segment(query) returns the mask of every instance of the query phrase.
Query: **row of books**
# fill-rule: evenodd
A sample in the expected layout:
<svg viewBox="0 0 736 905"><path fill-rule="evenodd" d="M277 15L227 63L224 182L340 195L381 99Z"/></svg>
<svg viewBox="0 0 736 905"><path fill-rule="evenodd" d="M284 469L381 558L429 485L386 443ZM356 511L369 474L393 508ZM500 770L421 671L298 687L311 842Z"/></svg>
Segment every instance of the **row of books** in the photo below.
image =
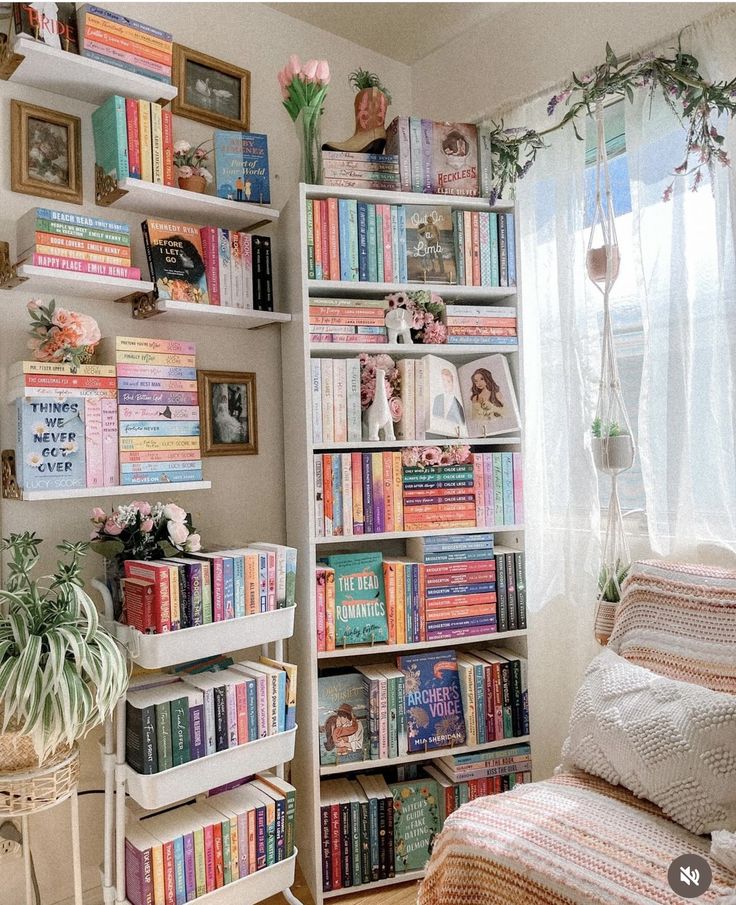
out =
<svg viewBox="0 0 736 905"><path fill-rule="evenodd" d="M196 365L196 344L171 340L115 338L115 367L118 389L146 392L150 390L172 390L187 394L186 418L173 419L170 407L167 413L159 404L142 402L131 412L127 405L120 405L118 413L120 453L137 452L136 461L121 463L120 485L138 485L166 482L176 483L200 481L202 476L198 387ZM132 413L138 417L128 418Z"/></svg>
<svg viewBox="0 0 736 905"><path fill-rule="evenodd" d="M400 178L399 185L401 191L466 196L491 195L491 158L490 131L471 123L439 122L407 116L398 116L387 126L386 154L398 156Z"/></svg>
<svg viewBox="0 0 736 905"><path fill-rule="evenodd" d="M526 589L523 551L493 546L493 534L439 536L407 540L407 557L390 557L376 551L327 556L316 564L316 618L318 651L330 651L354 645L398 645L526 629Z"/></svg>
<svg viewBox="0 0 736 905"><path fill-rule="evenodd" d="M209 796L204 800L148 817L141 814L127 821L125 834L125 877L126 899L133 905L189 902L293 856L296 814L296 790L292 785L271 773L260 773L251 781Z"/></svg>
<svg viewBox="0 0 736 905"><path fill-rule="evenodd" d="M316 298L312 297L309 306L309 329L311 342L360 343L387 343L387 331L385 325L385 315L389 305L387 299Z"/></svg>
<svg viewBox="0 0 736 905"><path fill-rule="evenodd" d="M516 285L515 243L515 226L513 213L453 211L453 230L458 284L470 286L507 287Z"/></svg>
<svg viewBox="0 0 736 905"><path fill-rule="evenodd" d="M400 181L399 162L397 155L363 153L340 151L322 151L323 175L322 184L329 186L344 186L356 188L383 190L398 190Z"/></svg>
<svg viewBox="0 0 736 905"><path fill-rule="evenodd" d="M256 235L210 226L200 228L194 224L148 219L142 223L144 239L151 280L156 284L159 298L205 304L269 311L273 310L271 239L267 236Z"/></svg>
<svg viewBox="0 0 736 905"><path fill-rule="evenodd" d="M403 774L401 779L374 773L359 774L355 779L335 779L322 781L320 788L320 816L323 892L354 887L425 868L435 840L447 817L463 804L478 798L507 791L522 783L531 782L531 754L528 744L477 752L476 773L486 773L470 780L453 781L447 776L445 762L456 758L437 759L425 767L409 765L392 772Z"/></svg>
<svg viewBox="0 0 736 905"><path fill-rule="evenodd" d="M470 453L465 462L459 465L405 466L400 452L351 452L314 455L314 479L315 533L317 537L327 537L457 528L493 527L520 524L523 516L523 497L520 453Z"/></svg>
<svg viewBox="0 0 736 905"><path fill-rule="evenodd" d="M123 586L125 607L123 621L144 634L160 634L285 608L295 605L296 557L298 552L293 548L275 544L255 543L245 548L208 552L200 552L162 560L126 560Z"/></svg>
<svg viewBox="0 0 736 905"><path fill-rule="evenodd" d="M174 163L173 117L172 112L155 102L113 95L92 113L92 122L96 164L108 175L120 181L129 177L169 186L175 186Z"/></svg>
<svg viewBox="0 0 736 905"><path fill-rule="evenodd" d="M27 3L12 4L15 34L28 35L41 42L64 51L77 54L166 83L171 83L173 39L171 34L117 13L87 3L77 8L73 1L46 5Z"/></svg>
<svg viewBox="0 0 736 905"><path fill-rule="evenodd" d="M230 668L175 677L158 677L152 685L150 679L145 679L145 686L129 687L126 703L126 762L139 774L155 774L206 756L295 728L297 669L294 665L261 657L257 662L246 660L234 663Z"/></svg>
<svg viewBox="0 0 736 905"><path fill-rule="evenodd" d="M32 208L21 217L17 225L17 260L35 266L65 271L140 280L140 270L131 266L131 253L130 226L124 223L44 208Z"/></svg>
<svg viewBox="0 0 736 905"><path fill-rule="evenodd" d="M478 649L457 653L453 650L429 651L397 657L395 662L375 663L350 671L326 670L318 678L320 764L324 766L374 760L395 759L407 754L465 745L473 745L527 735L529 730L527 668L525 659L504 648Z"/></svg>
<svg viewBox="0 0 736 905"><path fill-rule="evenodd" d="M473 306L455 304L446 306L447 344L518 345L517 322L517 308L510 306Z"/></svg>

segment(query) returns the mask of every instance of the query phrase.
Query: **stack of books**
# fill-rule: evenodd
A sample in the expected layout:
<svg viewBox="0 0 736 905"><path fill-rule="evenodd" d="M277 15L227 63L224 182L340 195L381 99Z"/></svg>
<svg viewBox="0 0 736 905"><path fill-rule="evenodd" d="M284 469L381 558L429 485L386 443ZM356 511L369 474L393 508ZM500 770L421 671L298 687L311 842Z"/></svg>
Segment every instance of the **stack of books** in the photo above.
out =
<svg viewBox="0 0 736 905"><path fill-rule="evenodd" d="M165 677L155 685L146 677L143 687L134 685L128 692L126 703L126 761L138 774L154 774L215 753L293 729L295 725L297 666L262 657L257 661L236 662L228 669L197 673L179 678Z"/></svg>
<svg viewBox="0 0 736 905"><path fill-rule="evenodd" d="M492 534L459 535L413 538L407 541L408 556L423 564L424 582L424 621L426 640L450 639L494 632L499 629L497 617L497 586Z"/></svg>
<svg viewBox="0 0 736 905"><path fill-rule="evenodd" d="M473 286L508 287L516 285L515 234L514 214L508 213L453 211L452 215L457 271L457 282L462 285Z"/></svg>
<svg viewBox="0 0 736 905"><path fill-rule="evenodd" d="M175 186L173 156L173 121L171 111L161 107L158 103L113 95L100 107L92 113L92 121L96 163L106 174L120 181L127 178L133 178L168 186Z"/></svg>
<svg viewBox="0 0 736 905"><path fill-rule="evenodd" d="M126 898L133 905L170 902L188 902L293 856L296 813L296 789L271 773L261 773L248 783L209 796L202 801L142 819L142 815L127 822L125 844L125 870Z"/></svg>
<svg viewBox="0 0 736 905"><path fill-rule="evenodd" d="M115 353L118 390L125 400L136 399L131 404L119 405L121 485L140 485L167 482L173 483L199 481L202 477L196 361L196 347L193 343L145 338L116 337ZM173 418L174 411L182 417Z"/></svg>
<svg viewBox="0 0 736 905"><path fill-rule="evenodd" d="M41 208L32 208L18 221L17 234L18 261L36 266L77 273L85 273L140 281L140 270L131 266L130 227L126 224L67 212Z"/></svg>
<svg viewBox="0 0 736 905"><path fill-rule="evenodd" d="M125 617L128 624L145 634L160 634L289 607L295 604L296 552L294 548L273 544L255 543L245 548L192 554L153 562L134 560L126 560L124 585Z"/></svg>
<svg viewBox="0 0 736 905"><path fill-rule="evenodd" d="M450 755L436 759L423 771L435 781L439 788L440 816L441 822L462 805L481 797L506 792L518 785L532 781L532 766L530 745L521 744L511 747L487 750L464 755Z"/></svg>
<svg viewBox="0 0 736 905"><path fill-rule="evenodd" d="M490 131L469 123L437 122L416 117L401 116L395 118L387 128L386 154L398 156L401 191L466 196L491 195L491 158Z"/></svg>
<svg viewBox="0 0 736 905"><path fill-rule="evenodd" d="M271 248L270 237L211 227L203 227L181 222L149 219L141 223L151 279L156 285L160 299L268 311L273 311Z"/></svg>
<svg viewBox="0 0 736 905"><path fill-rule="evenodd" d="M92 4L85 4L77 9L77 23L81 55L167 84L171 83L172 71L173 36L169 33Z"/></svg>
<svg viewBox="0 0 736 905"><path fill-rule="evenodd" d="M384 343L388 340L385 324L385 315L389 305L386 299L311 298L309 308L309 326L311 342Z"/></svg>
<svg viewBox="0 0 736 905"><path fill-rule="evenodd" d="M476 527L476 487L473 461L458 465L438 465L434 467L404 466L402 472L403 527L407 531L444 528Z"/></svg>
<svg viewBox="0 0 736 905"><path fill-rule="evenodd" d="M344 151L322 151L323 167L323 185L368 189L398 191L400 187L399 164L397 155L358 153Z"/></svg>
<svg viewBox="0 0 736 905"><path fill-rule="evenodd" d="M114 486L118 484L118 431L115 366L82 365L73 372L70 365L22 360L9 368L9 400L15 400L17 417L16 448L16 478L22 490L69 490L91 487Z"/></svg>
<svg viewBox="0 0 736 905"><path fill-rule="evenodd" d="M515 307L487 306L472 306L456 304L449 304L446 309L447 343L452 344L509 345L518 345L517 326L517 311Z"/></svg>

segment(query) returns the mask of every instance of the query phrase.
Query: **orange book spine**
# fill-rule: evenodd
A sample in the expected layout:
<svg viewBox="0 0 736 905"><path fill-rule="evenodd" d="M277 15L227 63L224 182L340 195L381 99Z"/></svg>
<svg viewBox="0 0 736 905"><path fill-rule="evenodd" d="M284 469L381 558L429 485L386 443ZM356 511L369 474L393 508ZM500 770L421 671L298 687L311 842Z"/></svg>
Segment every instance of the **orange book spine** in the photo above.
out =
<svg viewBox="0 0 736 905"><path fill-rule="evenodd" d="M388 644L397 644L396 605L396 589L395 585L396 571L396 564L391 562L384 561L383 568L388 628Z"/></svg>
<svg viewBox="0 0 736 905"><path fill-rule="evenodd" d="M321 221L322 211L322 206L318 200L313 200L313 230L315 279L325 279L324 272L324 265L322 259L322 225Z"/></svg>
<svg viewBox="0 0 736 905"><path fill-rule="evenodd" d="M438 519L433 516L426 516L414 520L410 522L405 519L404 530L444 530L456 528L465 528L476 527L475 519L454 519L446 520Z"/></svg>
<svg viewBox="0 0 736 905"><path fill-rule="evenodd" d="M329 454L323 454L323 497L325 537L333 536L334 532L334 519L333 500L332 477L332 456Z"/></svg>
<svg viewBox="0 0 736 905"><path fill-rule="evenodd" d="M437 488L413 490L404 488L403 493L404 500L423 498L433 498L450 501L455 497L468 495L476 492L473 486L467 487L459 487Z"/></svg>
<svg viewBox="0 0 736 905"><path fill-rule="evenodd" d="M148 59L169 67L172 65L172 53L141 43L133 41L112 33L102 28L87 26L84 33L85 38L107 46Z"/></svg>
<svg viewBox="0 0 736 905"><path fill-rule="evenodd" d="M120 259L119 264L126 260L128 267L131 260L130 247L74 238L37 231L35 235L35 244L40 245L51 246L91 253L107 255Z"/></svg>
<svg viewBox="0 0 736 905"><path fill-rule="evenodd" d="M169 109L162 109L162 140L163 162L163 171L164 185L172 187L175 187L173 155L174 157L173 138L173 115Z"/></svg>
<svg viewBox="0 0 736 905"><path fill-rule="evenodd" d="M466 515L475 514L475 503L453 503L441 502L439 503L407 506L406 517L413 520L415 516L422 515L443 515L447 514L458 515Z"/></svg>
<svg viewBox="0 0 736 905"><path fill-rule="evenodd" d="M393 465L392 452L385 452L382 454L383 466L383 487L384 509L384 532L395 532L394 511Z"/></svg>
<svg viewBox="0 0 736 905"><path fill-rule="evenodd" d="M339 225L338 202L337 198L330 198L327 200L328 210L329 252L329 271L332 279L340 279Z"/></svg>

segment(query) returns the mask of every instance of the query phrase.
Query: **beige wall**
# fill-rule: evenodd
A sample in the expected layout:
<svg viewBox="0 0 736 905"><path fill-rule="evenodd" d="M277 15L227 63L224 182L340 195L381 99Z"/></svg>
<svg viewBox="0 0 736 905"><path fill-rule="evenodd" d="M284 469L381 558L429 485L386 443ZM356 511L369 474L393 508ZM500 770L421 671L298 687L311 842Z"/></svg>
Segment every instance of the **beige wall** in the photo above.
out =
<svg viewBox="0 0 736 905"><path fill-rule="evenodd" d="M353 131L353 93L346 75L359 64L381 72L392 89L399 110L411 109L409 68L256 3L108 4L112 8L173 32L177 41L251 70L251 130L268 133L273 205L281 209L298 183L299 152L293 124L281 104L275 75L290 53L329 59L333 73L324 119L324 137L347 138ZM62 303L98 317L104 335L170 336L198 342L198 364L201 368L256 371L259 421L259 456L206 460L205 477L213 482L211 492L170 495L192 512L206 542L230 545L257 538L277 542L285 540L285 503L283 487L283 443L289 441L282 428L280 339L277 326L255 331L197 328L170 322L134 323L127 309L109 302L77 301L67 297ZM73 209L130 222L136 241L133 263L145 267L138 216L111 209L105 214L93 204L93 148L90 121L92 106L7 82L0 82L0 126L5 164L0 170L0 239L14 240L14 221L42 200L11 192L8 160L10 98L15 98L78 115L83 120L84 207ZM28 504L3 502L0 512L3 534L30 528L45 539L47 564L61 538L80 539L88 536L88 511L96 500ZM67 807L32 820L33 845L44 905L66 901L72 891L70 882ZM25 357L27 290L0 294L0 401L4 402L5 365ZM98 886L96 866L102 859L102 796L90 795L80 799L85 888ZM23 899L22 862L9 861L0 866L0 905L18 905ZM102 784L96 745L92 739L83 745L83 789L99 788ZM175 137L202 140L212 129L185 119L175 118ZM0 410L0 440L3 448L14 446L13 409L3 404ZM94 554L87 573L94 574L100 563ZM88 893L84 905L96 905L97 895Z"/></svg>

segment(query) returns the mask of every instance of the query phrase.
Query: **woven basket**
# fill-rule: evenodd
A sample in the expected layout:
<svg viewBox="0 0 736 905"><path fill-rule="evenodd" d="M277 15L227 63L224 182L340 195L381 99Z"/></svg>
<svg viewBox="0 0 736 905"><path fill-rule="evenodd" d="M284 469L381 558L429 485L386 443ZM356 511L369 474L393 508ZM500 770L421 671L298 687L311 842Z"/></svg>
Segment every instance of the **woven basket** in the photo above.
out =
<svg viewBox="0 0 736 905"><path fill-rule="evenodd" d="M68 797L77 787L79 779L79 754L78 747L58 749L41 767L36 766L32 769L0 772L0 815L13 817L28 814L49 808ZM37 763L37 756L33 753Z"/></svg>
<svg viewBox="0 0 736 905"><path fill-rule="evenodd" d="M4 733L0 734L0 774L11 773L22 770L34 769L38 767L38 755L29 736L21 734L18 730L18 725L15 720L11 720L9 725ZM2 724L3 710L2 704L0 701L0 725Z"/></svg>

